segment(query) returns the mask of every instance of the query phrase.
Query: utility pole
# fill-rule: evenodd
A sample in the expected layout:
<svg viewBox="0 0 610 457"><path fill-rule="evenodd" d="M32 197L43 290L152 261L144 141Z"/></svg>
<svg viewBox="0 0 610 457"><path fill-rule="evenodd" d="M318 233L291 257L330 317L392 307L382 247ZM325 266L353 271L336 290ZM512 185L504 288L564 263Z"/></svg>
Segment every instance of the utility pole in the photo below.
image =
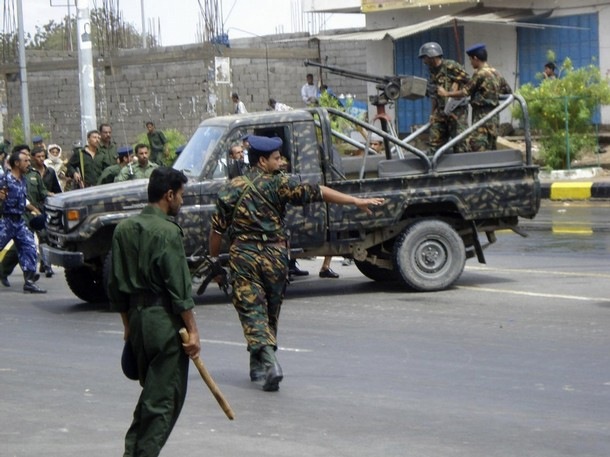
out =
<svg viewBox="0 0 610 457"><path fill-rule="evenodd" d="M23 10L22 5L22 0L18 0L17 3L18 29L18 36L19 60L22 106L22 117L24 138L25 144L30 144L31 136L30 121L29 100L25 51L24 30Z"/></svg>
<svg viewBox="0 0 610 457"><path fill-rule="evenodd" d="M81 117L81 130L83 145L86 140L86 132L96 129L96 109L93 58L92 53L92 39L89 9L89 0L75 0L77 12L77 33L79 76L80 99Z"/></svg>
<svg viewBox="0 0 610 457"><path fill-rule="evenodd" d="M144 7L144 0L141 0L141 11L142 31L142 46L143 48L147 48L146 26L145 12Z"/></svg>

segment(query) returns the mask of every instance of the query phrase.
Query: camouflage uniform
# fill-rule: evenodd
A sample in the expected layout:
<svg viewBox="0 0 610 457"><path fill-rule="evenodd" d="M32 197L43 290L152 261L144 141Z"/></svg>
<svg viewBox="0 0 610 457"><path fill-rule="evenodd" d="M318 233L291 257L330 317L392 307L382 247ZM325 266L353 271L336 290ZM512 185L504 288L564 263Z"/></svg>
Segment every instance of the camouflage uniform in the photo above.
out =
<svg viewBox="0 0 610 457"><path fill-rule="evenodd" d="M6 198L3 203L3 216L0 220L0 250L4 248L11 239L14 241L18 255L18 259L24 274L35 273L37 261L35 240L33 234L27 226L23 216L26 211L27 185L25 176L19 180L14 177L12 173L8 172L3 175L0 187L6 186L8 190Z"/></svg>
<svg viewBox="0 0 610 457"><path fill-rule="evenodd" d="M463 91L466 95L471 97L470 103L472 107L472 123L474 124L499 105L499 95L512 93L505 79L501 76L499 72L484 62L484 65L475 71L469 83L464 86ZM491 119L472 133L468 140L471 151L476 151L495 150L499 124L499 116L497 115Z"/></svg>
<svg viewBox="0 0 610 457"><path fill-rule="evenodd" d="M442 87L449 92L453 91L452 84L457 83L459 91L469 80L469 77L462 65L452 60L444 59L440 66L430 70L430 75L429 82L433 88L433 93L429 94L436 103L430 118L431 125L429 131L429 142L432 153L467 128L468 124L467 113L468 115L467 104L458 107L448 114L444 112L447 101L447 97L441 97L436 92L437 87ZM454 146L454 152L465 152L468 150L466 142L460 142Z"/></svg>
<svg viewBox="0 0 610 457"><path fill-rule="evenodd" d="M264 172L258 168L253 168L244 176L236 177L219 192L216 211L212 218L212 230L221 234L227 232L231 241L230 254L230 264L233 280L233 304L239 316L250 353L255 355L263 346L270 346L277 350L277 339L278 320L285 289L288 264L287 236L284 225L285 208L288 203L300 206L315 201L322 201L322 195L318 185L303 184L282 173L273 174ZM258 191L249 190L247 178Z"/></svg>

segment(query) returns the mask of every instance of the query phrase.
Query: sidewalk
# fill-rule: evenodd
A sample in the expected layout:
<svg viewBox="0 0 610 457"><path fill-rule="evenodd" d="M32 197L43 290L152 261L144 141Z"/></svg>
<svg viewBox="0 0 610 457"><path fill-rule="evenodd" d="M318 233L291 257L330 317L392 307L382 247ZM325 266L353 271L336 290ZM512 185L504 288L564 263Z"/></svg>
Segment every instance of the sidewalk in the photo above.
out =
<svg viewBox="0 0 610 457"><path fill-rule="evenodd" d="M602 167L591 167L589 168L579 168L571 170L560 170L549 172L541 171L539 176L541 183L541 198L553 200L578 200L601 199L610 199L610 171Z"/></svg>

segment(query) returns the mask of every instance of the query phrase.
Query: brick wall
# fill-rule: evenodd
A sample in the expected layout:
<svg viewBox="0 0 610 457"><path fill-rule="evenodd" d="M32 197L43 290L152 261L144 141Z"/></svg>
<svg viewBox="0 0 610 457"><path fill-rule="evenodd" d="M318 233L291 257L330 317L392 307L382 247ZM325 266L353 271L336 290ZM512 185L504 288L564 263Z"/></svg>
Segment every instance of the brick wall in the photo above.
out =
<svg viewBox="0 0 610 457"><path fill-rule="evenodd" d="M94 56L97 123L107 122L112 124L114 140L120 144L133 143L137 135L145 131L145 121L152 120L160 130L172 128L179 130L188 138L204 118L232 113L231 91L238 92L250 112L265 110L269 96L294 107L301 107L300 90L307 72L318 73L316 68L303 66L305 58L312 60L319 56L328 64L362 72L366 71L365 48L361 43L318 42L305 35L291 35L252 39L233 40L230 48L200 44L143 50L122 50L111 56ZM66 147L80 140L80 111L77 54L72 52L27 52L28 84L31 122L43 124L50 133L47 144L54 142ZM21 113L21 95L18 66L14 64L0 65L0 74L5 78L7 114L4 130L14 116ZM324 81L337 94L354 94L362 100L366 100L366 83L329 74L323 72ZM231 84L216 84L214 80L214 56L231 57Z"/></svg>

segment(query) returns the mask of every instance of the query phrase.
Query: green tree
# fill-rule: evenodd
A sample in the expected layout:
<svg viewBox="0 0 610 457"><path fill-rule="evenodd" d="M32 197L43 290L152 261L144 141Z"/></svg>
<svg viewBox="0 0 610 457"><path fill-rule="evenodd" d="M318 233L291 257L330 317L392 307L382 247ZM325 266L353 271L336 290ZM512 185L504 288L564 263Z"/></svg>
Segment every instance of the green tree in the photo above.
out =
<svg viewBox="0 0 610 457"><path fill-rule="evenodd" d="M175 152L177 147L185 144L186 142L185 136L179 131L175 129L163 129L163 133L168 141L169 156L165 159L163 165L170 166L172 165L176 158ZM147 145L149 145L147 134L144 132L139 135L136 139L136 144L141 143ZM135 149L135 144L133 146Z"/></svg>
<svg viewBox="0 0 610 457"><path fill-rule="evenodd" d="M584 151L593 150L597 145L592 119L599 107L610 103L610 88L608 79L602 77L599 68L592 64L578 69L574 68L571 60L566 58L559 69L560 77L553 79L543 79L539 85L527 84L521 87L518 92L523 96L527 103L532 127L540 136L541 151L543 163L546 167L553 169L569 168L570 162L580 157ZM517 106L513 114L518 118L522 118L522 112ZM552 61L554 56L551 51L547 57Z"/></svg>
<svg viewBox="0 0 610 457"><path fill-rule="evenodd" d="M16 115L12 120L5 133L5 138L11 141L12 145L25 144L25 135L23 129L23 122L20 115ZM50 133L43 124L35 123L30 123L31 137L38 136L42 136L46 143L50 138Z"/></svg>

